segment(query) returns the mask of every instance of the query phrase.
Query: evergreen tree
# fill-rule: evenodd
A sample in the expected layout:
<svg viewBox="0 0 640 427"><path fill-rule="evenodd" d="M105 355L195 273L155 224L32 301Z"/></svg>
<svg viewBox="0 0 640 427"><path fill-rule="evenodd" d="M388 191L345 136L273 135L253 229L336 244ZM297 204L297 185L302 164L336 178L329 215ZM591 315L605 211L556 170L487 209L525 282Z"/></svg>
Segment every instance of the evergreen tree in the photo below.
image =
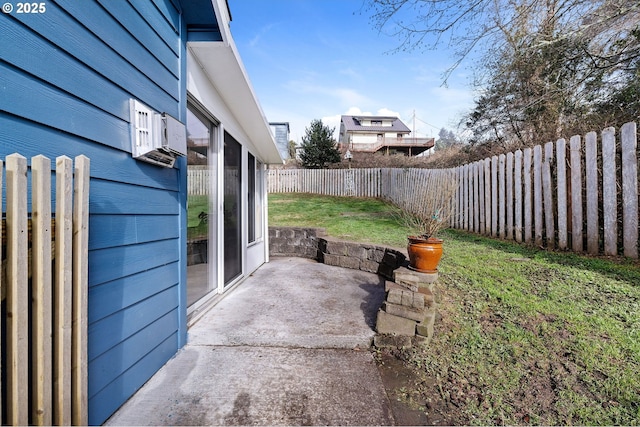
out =
<svg viewBox="0 0 640 427"><path fill-rule="evenodd" d="M340 162L341 158L340 153L336 146L336 142L333 138L334 129L324 125L321 120L312 120L310 126L305 129L305 134L302 138L302 142L300 152L300 159L303 167L314 169L325 168L328 164Z"/></svg>

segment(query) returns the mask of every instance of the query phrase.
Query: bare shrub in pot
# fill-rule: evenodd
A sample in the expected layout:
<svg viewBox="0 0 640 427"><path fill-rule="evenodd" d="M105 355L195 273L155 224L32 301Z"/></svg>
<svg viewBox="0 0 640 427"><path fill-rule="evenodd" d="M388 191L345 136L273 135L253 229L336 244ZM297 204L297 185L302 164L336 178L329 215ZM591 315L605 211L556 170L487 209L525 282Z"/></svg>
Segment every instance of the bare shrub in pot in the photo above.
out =
<svg viewBox="0 0 640 427"><path fill-rule="evenodd" d="M449 170L432 170L424 173L428 175L422 184L416 186L407 197L396 202L403 222L409 230L408 241L408 252L410 260L410 267L418 271L432 273L437 272L437 265L442 254L442 240L437 237L440 230L448 227L453 211L452 202L458 187L458 183L454 172Z"/></svg>

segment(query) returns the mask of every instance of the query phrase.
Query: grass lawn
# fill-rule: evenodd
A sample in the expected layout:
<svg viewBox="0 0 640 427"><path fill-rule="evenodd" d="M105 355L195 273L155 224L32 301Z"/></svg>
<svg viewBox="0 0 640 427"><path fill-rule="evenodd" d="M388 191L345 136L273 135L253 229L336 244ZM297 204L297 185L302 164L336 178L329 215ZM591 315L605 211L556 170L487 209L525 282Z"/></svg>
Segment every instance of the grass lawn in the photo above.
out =
<svg viewBox="0 0 640 427"><path fill-rule="evenodd" d="M188 197L187 222L187 234L189 239L200 238L206 238L208 235L208 222L199 217L201 213L208 213L209 209L209 204L208 196L194 196L192 195Z"/></svg>
<svg viewBox="0 0 640 427"><path fill-rule="evenodd" d="M444 255L439 267L441 300L434 339L427 349L413 348L395 354L414 370L416 380L398 395L424 411L447 411L449 420L461 423L482 425L505 424L527 425L531 424L640 425L640 262L630 260L580 256L570 253L552 252L448 229L441 235L445 240ZM405 245L405 231L393 216L393 208L374 200L290 194L270 194L270 225L324 226L330 235L346 239L400 247Z"/></svg>

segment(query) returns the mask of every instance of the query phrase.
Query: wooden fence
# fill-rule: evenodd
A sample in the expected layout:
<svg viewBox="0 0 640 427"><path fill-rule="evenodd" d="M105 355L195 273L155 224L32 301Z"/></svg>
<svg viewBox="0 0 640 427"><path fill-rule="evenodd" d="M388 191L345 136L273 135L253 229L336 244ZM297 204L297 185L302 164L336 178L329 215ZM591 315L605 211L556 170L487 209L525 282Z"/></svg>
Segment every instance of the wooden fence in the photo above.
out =
<svg viewBox="0 0 640 427"><path fill-rule="evenodd" d="M87 361L88 229L89 159L84 156L75 157L75 171L70 158L64 156L56 158L55 181L55 211L52 216L51 161L43 156L32 157L30 169L25 158L17 153L6 157L6 167L0 159L0 190L3 190L1 171L6 170L6 219L2 221L2 268L0 280L5 307L0 320L6 344L1 350L4 366L1 402L6 412L5 423L11 425L87 425ZM29 168L31 179L31 214L27 202Z"/></svg>
<svg viewBox="0 0 640 427"><path fill-rule="evenodd" d="M568 144L564 139L490 158L456 168L460 187L454 205L455 213L451 223L453 227L550 248L566 249L593 254L620 255L638 259L638 156L636 123L624 124L617 135L614 128L604 129L599 135L595 132L571 137Z"/></svg>
<svg viewBox="0 0 640 427"><path fill-rule="evenodd" d="M489 158L453 169L442 169L440 173L454 173L458 182L458 189L451 204L452 214L450 221L451 227L548 248L638 258L638 213L640 209L638 201L638 151L636 123L628 123L622 126L618 134L614 128L604 129L601 133L591 132L584 136L573 136L567 141L562 139L539 146ZM407 203L414 188L426 185L437 185L438 174L433 171L414 169L380 169L326 170L273 169L268 172L268 192L303 192L341 196L376 197L391 201L396 204Z"/></svg>
<svg viewBox="0 0 640 427"><path fill-rule="evenodd" d="M188 195L209 195L209 189L211 176L209 166L189 165L188 170L187 189Z"/></svg>

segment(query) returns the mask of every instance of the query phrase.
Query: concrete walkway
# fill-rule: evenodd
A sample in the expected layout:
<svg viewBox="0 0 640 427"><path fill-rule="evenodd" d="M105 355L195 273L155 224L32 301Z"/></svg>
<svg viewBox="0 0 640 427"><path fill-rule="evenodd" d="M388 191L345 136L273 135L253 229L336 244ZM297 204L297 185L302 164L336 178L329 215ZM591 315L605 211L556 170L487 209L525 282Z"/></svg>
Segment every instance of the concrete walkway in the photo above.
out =
<svg viewBox="0 0 640 427"><path fill-rule="evenodd" d="M324 265L303 258L273 258L201 318L189 331L189 343L153 377L142 389L108 420L107 425L392 425L394 421L387 396L375 363L368 349L374 334L375 315L384 298L384 280L373 274Z"/></svg>

